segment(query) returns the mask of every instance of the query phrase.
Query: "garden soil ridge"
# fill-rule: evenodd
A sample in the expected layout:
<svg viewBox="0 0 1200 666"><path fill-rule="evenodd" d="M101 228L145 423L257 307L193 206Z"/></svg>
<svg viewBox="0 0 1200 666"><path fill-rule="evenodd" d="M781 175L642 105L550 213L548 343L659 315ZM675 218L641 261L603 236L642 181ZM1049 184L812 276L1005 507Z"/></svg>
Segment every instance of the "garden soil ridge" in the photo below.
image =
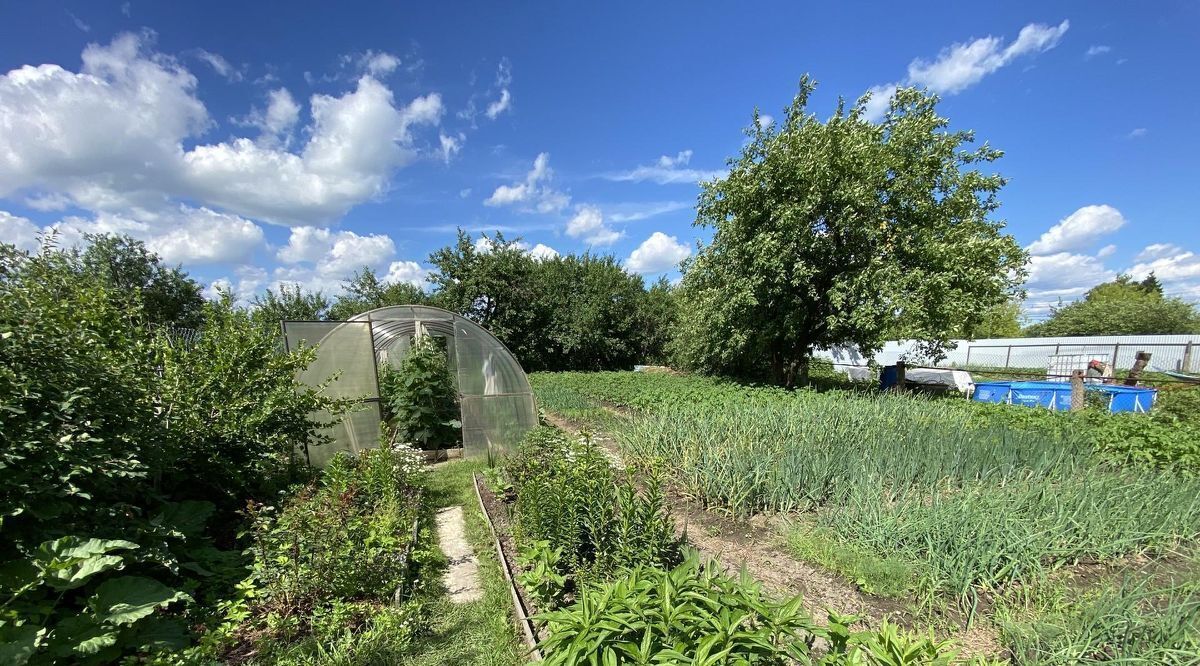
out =
<svg viewBox="0 0 1200 666"><path fill-rule="evenodd" d="M682 537L706 559L716 562L722 569L734 574L743 571L762 584L765 590L781 597L801 596L803 606L818 623L825 624L828 611L859 617L871 626L876 626L885 619L910 629L923 630L904 602L866 594L851 583L821 567L795 558L778 547L780 537L761 517L743 520L716 515L680 493L668 482L664 489L667 509L675 523L676 535ZM1001 656L1005 651L994 628L977 621L971 628L961 627L944 637L939 631L938 638L951 638L959 645L962 657ZM588 432L617 468L625 468L616 441L611 435L579 424L554 413L543 412L547 421L565 431L577 435L582 431ZM629 416L625 410L605 405L606 409L618 415Z"/></svg>

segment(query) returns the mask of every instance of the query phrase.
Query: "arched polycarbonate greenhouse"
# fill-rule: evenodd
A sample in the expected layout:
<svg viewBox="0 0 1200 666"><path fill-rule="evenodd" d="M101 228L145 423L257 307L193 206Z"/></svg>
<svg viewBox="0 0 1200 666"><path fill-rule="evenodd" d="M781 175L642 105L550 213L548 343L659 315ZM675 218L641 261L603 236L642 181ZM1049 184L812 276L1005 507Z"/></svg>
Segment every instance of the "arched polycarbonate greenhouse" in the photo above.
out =
<svg viewBox="0 0 1200 666"><path fill-rule="evenodd" d="M360 400L367 406L346 416L327 433L333 438L332 444L306 447L310 464L322 466L339 451L355 452L378 446L381 435L381 410L377 368L385 364L399 366L415 337L427 335L444 340L450 368L455 374L460 403L464 458L492 458L511 450L526 432L536 426L537 416L532 390L521 366L505 345L477 324L452 312L429 306L406 305L381 308L362 313L346 321L283 321L284 339L289 350L304 345L317 347L317 358L301 375L299 380L312 386L323 386L327 395Z"/></svg>

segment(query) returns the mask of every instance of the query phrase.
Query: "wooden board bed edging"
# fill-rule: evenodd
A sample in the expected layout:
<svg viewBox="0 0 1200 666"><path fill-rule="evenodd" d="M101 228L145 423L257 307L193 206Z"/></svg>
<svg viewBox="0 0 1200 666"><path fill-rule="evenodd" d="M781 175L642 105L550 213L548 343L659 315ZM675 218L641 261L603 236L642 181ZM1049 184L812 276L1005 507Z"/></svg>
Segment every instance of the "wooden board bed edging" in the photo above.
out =
<svg viewBox="0 0 1200 666"><path fill-rule="evenodd" d="M542 661L542 655L537 647L536 634L531 620L528 615L528 611L516 589L510 565L501 545L499 538L483 500L479 486L479 475L473 475L473 483L480 509L490 532L493 538L493 542L501 565L501 569L513 600L516 623L519 627L525 643L530 652L531 661Z"/></svg>

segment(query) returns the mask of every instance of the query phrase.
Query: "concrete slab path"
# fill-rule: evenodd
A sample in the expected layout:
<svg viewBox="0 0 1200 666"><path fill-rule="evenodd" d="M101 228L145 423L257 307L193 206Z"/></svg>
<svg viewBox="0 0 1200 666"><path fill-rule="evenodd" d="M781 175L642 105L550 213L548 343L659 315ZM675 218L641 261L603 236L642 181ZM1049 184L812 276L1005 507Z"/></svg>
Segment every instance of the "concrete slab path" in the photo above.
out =
<svg viewBox="0 0 1200 666"><path fill-rule="evenodd" d="M452 506L438 510L435 520L439 546L450 562L443 576L443 582L447 590L447 595L451 602L461 604L480 600L483 595L478 563L471 546L466 539L463 506Z"/></svg>

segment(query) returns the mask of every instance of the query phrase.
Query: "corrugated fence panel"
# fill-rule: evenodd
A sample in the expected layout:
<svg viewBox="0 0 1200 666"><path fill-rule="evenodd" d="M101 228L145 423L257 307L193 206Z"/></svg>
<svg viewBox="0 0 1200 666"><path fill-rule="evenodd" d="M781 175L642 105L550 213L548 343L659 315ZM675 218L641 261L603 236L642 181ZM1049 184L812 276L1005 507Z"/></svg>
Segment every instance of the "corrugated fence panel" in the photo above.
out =
<svg viewBox="0 0 1200 666"><path fill-rule="evenodd" d="M889 341L875 358L880 365L892 365L903 356L907 363L922 363L947 367L984 367L1045 369L1052 354L1087 354L1102 358L1122 369L1132 367L1137 352L1143 351L1152 353L1150 365L1152 369L1192 372L1200 372L1200 335L1153 335L1149 336L1102 336L958 340L955 349L948 352L945 358L936 362L917 353L917 341ZM817 358L826 358L838 363L865 365L867 360L853 348L835 348L816 352Z"/></svg>

